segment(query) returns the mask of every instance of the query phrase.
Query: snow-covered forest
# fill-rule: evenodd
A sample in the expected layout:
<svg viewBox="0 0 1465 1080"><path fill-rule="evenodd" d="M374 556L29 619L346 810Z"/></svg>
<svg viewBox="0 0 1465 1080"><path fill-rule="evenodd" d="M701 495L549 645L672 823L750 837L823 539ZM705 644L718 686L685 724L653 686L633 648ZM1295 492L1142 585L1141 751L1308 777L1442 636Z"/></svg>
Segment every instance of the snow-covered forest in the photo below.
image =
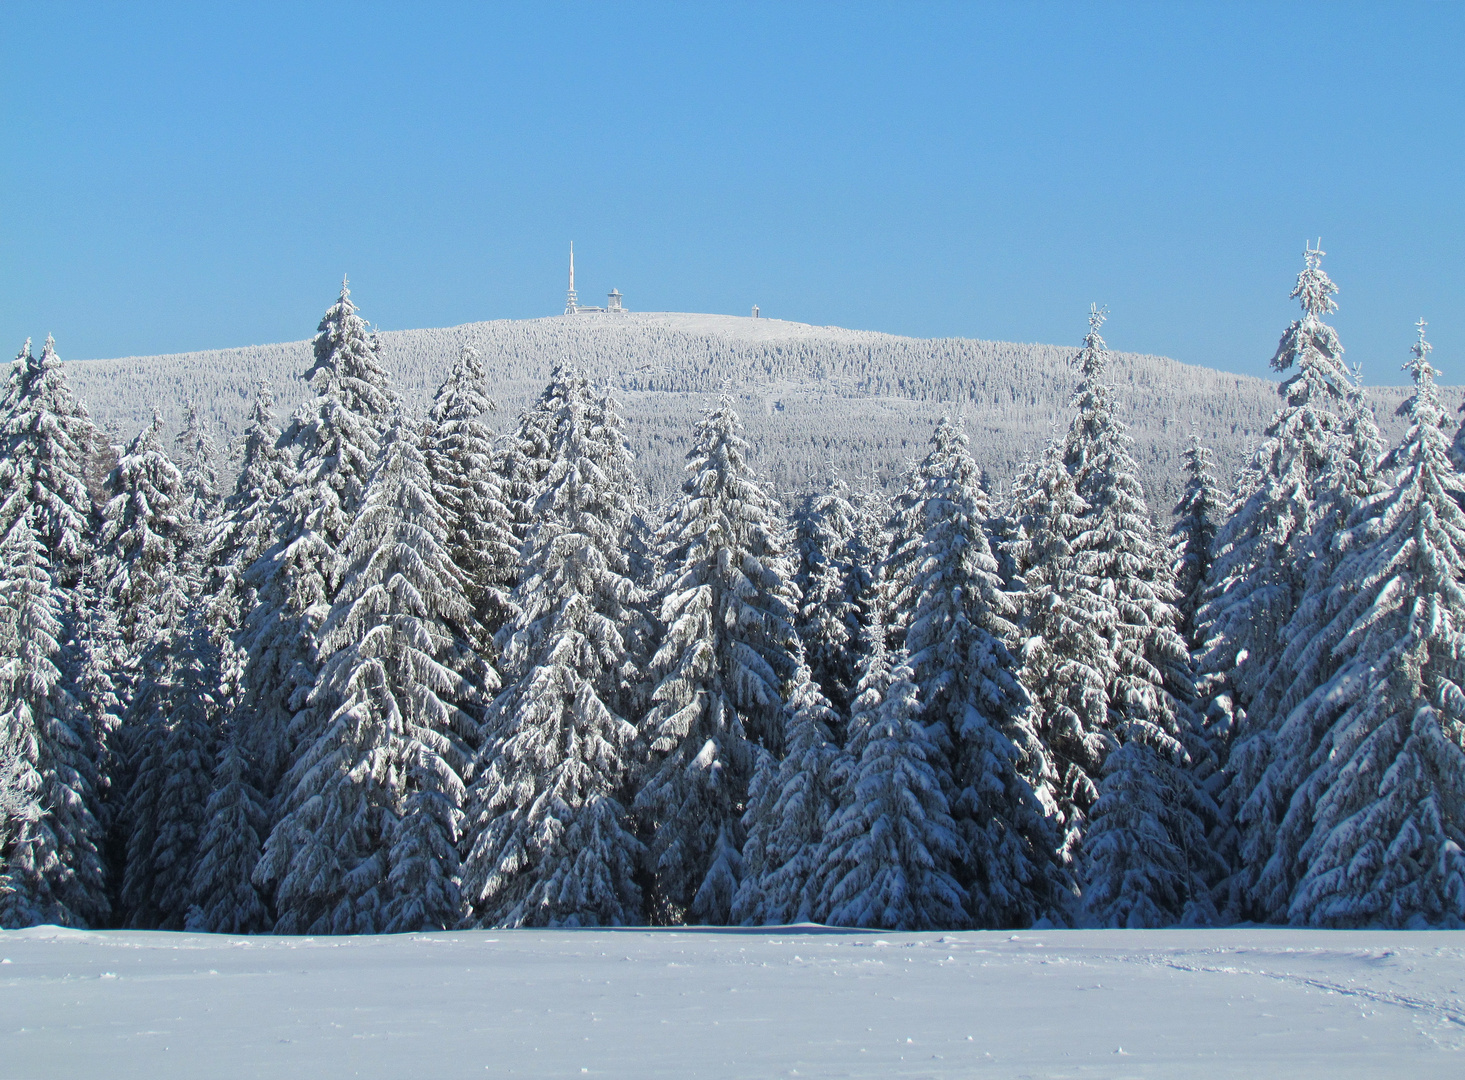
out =
<svg viewBox="0 0 1465 1080"><path fill-rule="evenodd" d="M484 420L495 434L509 434L519 413L537 399L554 368L568 360L595 382L615 387L639 475L656 501L679 492L694 425L711 395L731 394L760 473L784 496L825 485L833 468L853 481L867 478L893 493L909 466L923 457L935 424L945 412L966 423L973 456L992 490L1005 489L1054 434L1066 427L1072 390L1071 347L959 339L926 340L771 319L699 314L622 312L472 323L445 329L381 331L381 356L406 407L424 413L466 344L478 350L499 408ZM160 356L68 361L68 379L111 441L121 443L160 411L167 440L183 429L190 404L201 410L221 444L238 440L246 426L258 381L270 383L282 417L306 402L311 388L298 375L313 362L310 340L289 343ZM1233 475L1260 439L1276 403L1275 383L1116 349L1107 370L1132 436L1141 481L1156 507L1171 507L1185 486L1184 455L1191 431L1199 433L1222 473ZM1394 439L1405 430L1394 409L1408 395L1402 386L1372 386L1382 432ZM1397 363L1366 364L1370 384L1397 382ZM1461 387L1441 388L1451 408L1461 401Z"/></svg>
<svg viewBox="0 0 1465 1080"><path fill-rule="evenodd" d="M0 924L322 934L484 927L823 923L908 930L1051 926L1159 927L1255 921L1325 927L1462 925L1465 908L1465 460L1421 323L1404 356L1414 393L1380 418L1328 323L1337 290L1310 250L1274 360L1281 402L1256 431L1232 483L1214 460L1216 419L1246 415L1250 382L1216 375L1204 425L1180 415L1131 433L1119 401L1138 369L1108 352L1099 309L1065 368L1067 406L1040 422L1052 432L995 484L954 401L980 419L1042 407L1038 397L989 401L959 361L910 400L928 411L929 440L897 476L854 457L791 480L751 444L728 381L740 352L677 354L674 334L639 376L573 354L521 411L495 405L510 357L461 340L449 372L430 393L398 370L343 286L291 380L257 387L237 430L201 395L174 430L157 414L120 442L93 421L51 342L20 349L0 403ZM685 457L679 486L647 478L620 396L656 390L674 368L677 392L704 396L701 417L659 440ZM1176 492L1157 495L1154 431L1185 425ZM888 348L879 364L823 372L879 395L892 377ZM797 363L827 363L839 350L803 348Z"/></svg>

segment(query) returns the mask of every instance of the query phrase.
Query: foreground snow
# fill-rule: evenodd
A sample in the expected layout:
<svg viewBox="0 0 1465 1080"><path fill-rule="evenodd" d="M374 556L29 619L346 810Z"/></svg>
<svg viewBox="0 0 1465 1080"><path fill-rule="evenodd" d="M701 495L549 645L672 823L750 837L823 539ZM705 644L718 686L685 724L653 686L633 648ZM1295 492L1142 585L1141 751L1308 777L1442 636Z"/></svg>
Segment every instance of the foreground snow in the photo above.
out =
<svg viewBox="0 0 1465 1080"><path fill-rule="evenodd" d="M1259 929L1202 931L891 934L798 927L779 930L526 931L341 938L234 938L143 932L82 932L45 927L0 934L0 1077L532 1076L537 1077L1003 1076L1457 1077L1465 1067L1465 938L1448 932L1321 932Z"/></svg>

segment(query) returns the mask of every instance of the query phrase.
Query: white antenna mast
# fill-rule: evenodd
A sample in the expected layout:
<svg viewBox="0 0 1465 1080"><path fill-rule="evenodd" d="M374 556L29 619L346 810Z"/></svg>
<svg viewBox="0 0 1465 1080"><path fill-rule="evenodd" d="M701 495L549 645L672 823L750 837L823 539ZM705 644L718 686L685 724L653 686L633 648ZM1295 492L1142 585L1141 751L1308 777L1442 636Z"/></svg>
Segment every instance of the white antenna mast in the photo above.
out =
<svg viewBox="0 0 1465 1080"><path fill-rule="evenodd" d="M575 287L574 274L573 241L570 245L569 270L569 279L566 306L564 314L569 315L578 313L578 300Z"/></svg>

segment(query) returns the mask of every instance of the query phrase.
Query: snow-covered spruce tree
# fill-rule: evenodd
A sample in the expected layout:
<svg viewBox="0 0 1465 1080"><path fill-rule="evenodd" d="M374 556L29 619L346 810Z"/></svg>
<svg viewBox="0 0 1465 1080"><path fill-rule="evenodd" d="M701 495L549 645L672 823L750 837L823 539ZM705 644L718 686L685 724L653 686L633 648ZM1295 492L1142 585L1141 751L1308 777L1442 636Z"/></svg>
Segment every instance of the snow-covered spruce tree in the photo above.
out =
<svg viewBox="0 0 1465 1080"><path fill-rule="evenodd" d="M803 599L798 630L813 677L827 699L839 713L847 712L855 676L856 650L860 629L858 602L864 586L859 534L860 517L850 500L848 486L836 475L827 490L809 496L794 523L800 560L796 581Z"/></svg>
<svg viewBox="0 0 1465 1080"><path fill-rule="evenodd" d="M744 876L733 902L731 921L745 925L771 925L810 920L817 896L813 879L827 858L822 835L839 802L839 781L849 769L842 750L833 740L839 717L806 666L799 669L785 714L781 759L760 748L743 821L746 837L743 850Z"/></svg>
<svg viewBox="0 0 1465 1080"><path fill-rule="evenodd" d="M1266 864L1258 874L1259 901L1270 915L1296 923L1343 927L1432 924L1460 926L1465 920L1465 630L1465 520L1455 497L1461 480L1449 461L1448 420L1439 399L1422 321L1409 365L1417 391L1403 407L1411 428L1382 464L1388 492L1361 507L1336 544L1342 554L1334 571L1330 622L1344 629L1333 648L1335 674L1294 709L1277 731L1278 746L1304 742L1316 747L1302 764ZM1274 752L1268 783L1286 759Z"/></svg>
<svg viewBox="0 0 1465 1080"><path fill-rule="evenodd" d="M831 895L836 887L856 867L862 848L831 840L834 822L851 813L860 796L857 790L863 751L871 726L875 723L891 678L891 657L887 648L885 627L891 605L891 592L882 563L888 537L883 528L889 507L882 498L861 497L858 507L863 552L880 552L879 561L871 560L864 568L865 588L861 598L862 623L849 716L844 726L844 750L833 758L828 778L833 810L826 822L816 865L807 887L811 918L824 923L836 902Z"/></svg>
<svg viewBox="0 0 1465 1080"><path fill-rule="evenodd" d="M113 495L103 511L101 538L105 546L100 566L107 597L117 616L119 629L131 666L181 624L190 593L177 578L188 537L187 498L181 473L161 443L162 419L155 411L152 422L133 439L119 459L109 481Z"/></svg>
<svg viewBox="0 0 1465 1080"><path fill-rule="evenodd" d="M245 582L245 573L275 542L277 506L293 483L294 470L274 418L272 391L266 383L258 384L247 424L239 444L240 469L233 491L224 499L217 524L208 540L209 590L212 596L209 613L210 623L222 637L237 632L254 602L254 589Z"/></svg>
<svg viewBox="0 0 1465 1080"><path fill-rule="evenodd" d="M13 928L45 922L78 927L104 926L110 910L99 849L102 839L95 798L96 742L57 665L62 627L43 542L31 528L29 515L21 515L11 525L0 544L0 704L4 741L14 756L9 768L21 795L18 834L10 839L0 871L0 927Z"/></svg>
<svg viewBox="0 0 1465 1080"><path fill-rule="evenodd" d="M250 569L274 545L280 504L294 480L294 470L273 418L273 397L267 385L260 383L240 445L241 466L232 492L224 499L199 555L207 621L219 643L219 705L226 712L241 707L241 685L249 656L238 641L246 617L256 602L256 591L246 578ZM240 723L229 722L245 756L256 757L243 742L258 731L241 719Z"/></svg>
<svg viewBox="0 0 1465 1080"><path fill-rule="evenodd" d="M281 442L296 465L292 482L274 509L274 544L245 572L245 583L257 593L237 641L247 655L241 698L252 731L247 740L257 757L266 796L272 798L276 783L298 747L312 745L334 706L313 710L306 702L318 675L319 634L339 582L338 552L360 506L395 399L379 359L380 342L356 310L345 283L337 302L325 312L313 343L314 363L306 374L315 395L295 415Z"/></svg>
<svg viewBox="0 0 1465 1080"><path fill-rule="evenodd" d="M474 790L471 850L464 867L464 886L478 925L626 925L643 921L642 893L636 877L644 852L624 805L637 730L625 716L635 701L627 661L645 634L645 592L634 582L629 554L637 501L626 497L633 488L632 459L609 402L597 401L582 374L561 369L548 472L533 509L534 526L525 543L523 575L511 598L512 619L498 634L509 684L490 710L491 737Z"/></svg>
<svg viewBox="0 0 1465 1080"><path fill-rule="evenodd" d="M122 823L126 833L126 859L120 895L127 926L145 929L184 929L194 897L193 881L199 841L204 832L214 763L218 665L216 644L197 608L186 613L184 625L171 628L149 663L150 673L128 711L125 743L131 780L127 793Z"/></svg>
<svg viewBox="0 0 1465 1080"><path fill-rule="evenodd" d="M514 433L506 441L499 465L503 496L511 514L514 531L522 543L534 527L534 508L543 491L545 480L553 462L555 432L568 396L574 393L571 381L582 377L565 365L557 365L551 373L550 380L539 399L522 413Z"/></svg>
<svg viewBox="0 0 1465 1080"><path fill-rule="evenodd" d="M1220 806L1225 835L1218 838L1220 853L1233 868L1218 898L1228 917L1270 919L1280 915L1260 900L1256 879L1270 858L1275 832L1293 792L1293 782L1263 781L1269 771L1280 780L1272 758L1277 729L1298 701L1331 675L1327 648L1302 656L1299 651L1315 643L1332 566L1331 541L1374 482L1368 466L1376 431L1342 360L1342 345L1323 317L1336 310L1336 287L1319 266L1323 252L1311 248L1291 295L1301 303L1303 317L1292 322L1282 336L1271 366L1279 372L1294 371L1278 388L1286 400L1267 427L1267 437L1244 471L1230 517L1218 533L1203 606L1197 615L1198 664L1208 698L1206 724L1211 731L1229 736ZM1306 745L1282 748L1292 763L1308 758L1317 743L1310 739ZM1281 771L1295 778L1296 769L1285 763Z"/></svg>
<svg viewBox="0 0 1465 1080"><path fill-rule="evenodd" d="M70 391L52 339L48 337L40 358L34 356L28 339L11 367L0 414L0 535L5 535L20 516L30 515L32 530L48 553L54 587L62 591L76 588L92 549L95 529L93 503L87 480L90 466L108 450L105 441Z"/></svg>
<svg viewBox="0 0 1465 1080"><path fill-rule="evenodd" d="M1098 793L1096 782L1113 741L1107 690L1118 671L1111 644L1118 616L1112 599L1104 595L1093 571L1098 554L1081 548L1088 509L1063 461L1059 444L1048 445L1039 465L1027 479L1013 516L1018 538L1007 546L1012 564L1025 586L1021 594L1021 681L1031 689L1040 734L1053 759L1058 778L1056 797L1063 833L1060 848L1066 863L1071 863Z"/></svg>
<svg viewBox="0 0 1465 1080"><path fill-rule="evenodd" d="M727 923L742 871L743 816L759 747L778 755L785 702L801 664L795 627L798 601L787 544L774 495L751 473L739 417L726 396L696 424L683 494L658 535L666 569L659 588L665 637L650 666L657 685L642 727L654 758L635 803L649 837L655 884L651 915L656 922Z"/></svg>
<svg viewBox="0 0 1465 1080"><path fill-rule="evenodd" d="M449 552L455 563L468 575L468 596L479 625L491 636L509 619L508 594L517 579L519 541L512 530L512 517L503 495L503 481L496 469L493 435L480 418L498 407L487 392L487 375L477 349L465 344L447 379L440 386L430 411L427 438L427 460L432 479L434 496L446 516Z"/></svg>
<svg viewBox="0 0 1465 1080"><path fill-rule="evenodd" d="M277 931L288 933L370 933L456 926L463 914L458 877L465 776L480 735L478 708L487 671L470 649L472 614L464 594L465 578L446 553L446 522L433 497L425 457L404 420L397 418L341 550L343 582L320 632L321 673L310 702L329 717L296 756L279 795L283 814L266 842L254 881L273 895L278 914Z"/></svg>
<svg viewBox="0 0 1465 1080"><path fill-rule="evenodd" d="M942 754L921 721L918 691L911 668L902 664L891 673L889 685L867 721L855 729L847 749L854 761L843 800L826 827L824 861L816 876L815 918L831 924L901 930L953 928L967 925L966 894L958 880L963 844L937 770Z"/></svg>
<svg viewBox="0 0 1465 1080"><path fill-rule="evenodd" d="M206 560L206 617L213 634L219 664L217 754L192 874L192 903L185 922L189 930L226 933L258 933L269 929L273 920L252 878L270 824L262 788L268 776L267 763L279 747L254 743L262 734L240 699L241 683L248 656L235 640L256 600L254 587L245 579L249 570L275 543L278 507L294 480L293 467L274 420L272 392L263 382L258 387L241 444L241 468L232 493L225 499L208 541Z"/></svg>
<svg viewBox="0 0 1465 1080"><path fill-rule="evenodd" d="M1187 486L1175 508L1176 521L1171 531L1178 548L1176 585L1180 598L1177 608L1180 619L1178 628L1189 643L1195 644L1195 620L1210 573L1218 528L1228 509L1228 501L1216 482L1210 451L1193 431L1183 458Z"/></svg>
<svg viewBox="0 0 1465 1080"><path fill-rule="evenodd" d="M1017 599L1004 590L985 529L991 508L962 430L945 417L933 433L931 451L918 468L903 503L918 531L897 556L910 569L905 582L897 579L896 610L906 612L904 645L925 711L926 722L945 759L938 764L962 846L959 862L971 925L982 927L1025 926L1044 918L1062 918L1070 889L1060 858L1053 794L1054 767L1037 733L1029 695L1017 677L1018 662L1005 643L1016 636Z"/></svg>
<svg viewBox="0 0 1465 1080"><path fill-rule="evenodd" d="M1150 925L1204 921L1210 917L1209 882L1221 872L1207 837L1217 818L1213 800L1201 785L1198 773L1211 770L1210 751L1192 707L1194 680L1188 646L1179 633L1171 550L1153 524L1129 449L1132 439L1117 416L1113 389L1103 381L1109 353L1099 332L1105 314L1091 308L1089 332L1075 361L1081 378L1073 399L1077 412L1064 441L1064 462L1086 507L1074 545L1080 586L1101 598L1114 614L1105 631L1109 667L1107 732L1124 750L1113 763L1103 762L1087 830L1079 842L1079 876L1088 918L1106 925Z"/></svg>
<svg viewBox="0 0 1465 1080"><path fill-rule="evenodd" d="M192 900L184 925L189 931L234 934L262 933L269 930L274 920L252 880L269 824L268 810L258 789L257 770L246 754L239 719L226 713L219 736L220 748L198 838L190 883Z"/></svg>
<svg viewBox="0 0 1465 1080"><path fill-rule="evenodd" d="M218 447L203 416L194 402L186 404L184 429L176 436L177 460L183 479L187 517L193 524L196 545L206 543L222 496L217 465Z"/></svg>

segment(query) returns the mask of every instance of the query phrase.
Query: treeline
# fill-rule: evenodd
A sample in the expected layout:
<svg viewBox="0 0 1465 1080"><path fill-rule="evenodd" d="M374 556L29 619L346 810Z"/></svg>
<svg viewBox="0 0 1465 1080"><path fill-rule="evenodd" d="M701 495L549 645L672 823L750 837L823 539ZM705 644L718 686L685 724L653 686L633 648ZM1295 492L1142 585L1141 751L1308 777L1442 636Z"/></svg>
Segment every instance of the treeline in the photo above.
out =
<svg viewBox="0 0 1465 1080"><path fill-rule="evenodd" d="M510 435L515 418L537 398L554 367L568 359L594 381L616 386L639 475L658 502L678 493L691 430L708 396L730 390L762 473L784 495L825 485L832 466L851 479L869 477L893 495L909 465L920 460L942 410L967 421L973 454L995 492L1004 494L1023 467L1068 420L1071 348L964 340L919 340L869 332L722 316L630 313L475 323L453 328L383 332L381 355L406 409L424 414L465 343L477 347L501 411L487 420L496 433ZM93 406L93 419L120 444L161 409L170 446L193 400L222 442L235 442L243 433L257 381L271 382L284 417L308 400L309 388L297 374L311 363L309 341L202 353L67 363L70 385ZM1233 477L1259 439L1276 404L1274 382L1115 351L1108 370L1132 433L1141 482L1157 509L1173 506L1184 486L1183 453L1192 427L1213 451L1219 471ZM1381 425L1391 439L1403 432L1392 410L1407 394L1397 386L1374 389ZM1458 388L1444 391L1451 404L1459 403Z"/></svg>
<svg viewBox="0 0 1465 1080"><path fill-rule="evenodd" d="M53 346L18 356L4 396L0 563L0 924L159 927L238 933L365 933L480 926L824 922L890 928L1209 924L1251 920L1330 926L1460 924L1465 918L1464 490L1421 324L1404 436L1388 448L1326 322L1335 290L1312 251L1292 295L1303 304L1274 357L1285 397L1232 493L1220 491L1205 447L1193 438L1174 530L1158 528L1114 394L1100 311L1091 314L1066 427L995 501L958 422L944 418L893 491L832 480L788 512L759 473L727 396L691 427L680 495L651 507L614 393L565 365L504 439L492 434L485 359L466 346L423 416L404 406L345 287L314 338L308 397L281 430L267 388L255 395L232 490L222 493L207 425L195 410L169 455L158 418L115 455L68 388Z"/></svg>

